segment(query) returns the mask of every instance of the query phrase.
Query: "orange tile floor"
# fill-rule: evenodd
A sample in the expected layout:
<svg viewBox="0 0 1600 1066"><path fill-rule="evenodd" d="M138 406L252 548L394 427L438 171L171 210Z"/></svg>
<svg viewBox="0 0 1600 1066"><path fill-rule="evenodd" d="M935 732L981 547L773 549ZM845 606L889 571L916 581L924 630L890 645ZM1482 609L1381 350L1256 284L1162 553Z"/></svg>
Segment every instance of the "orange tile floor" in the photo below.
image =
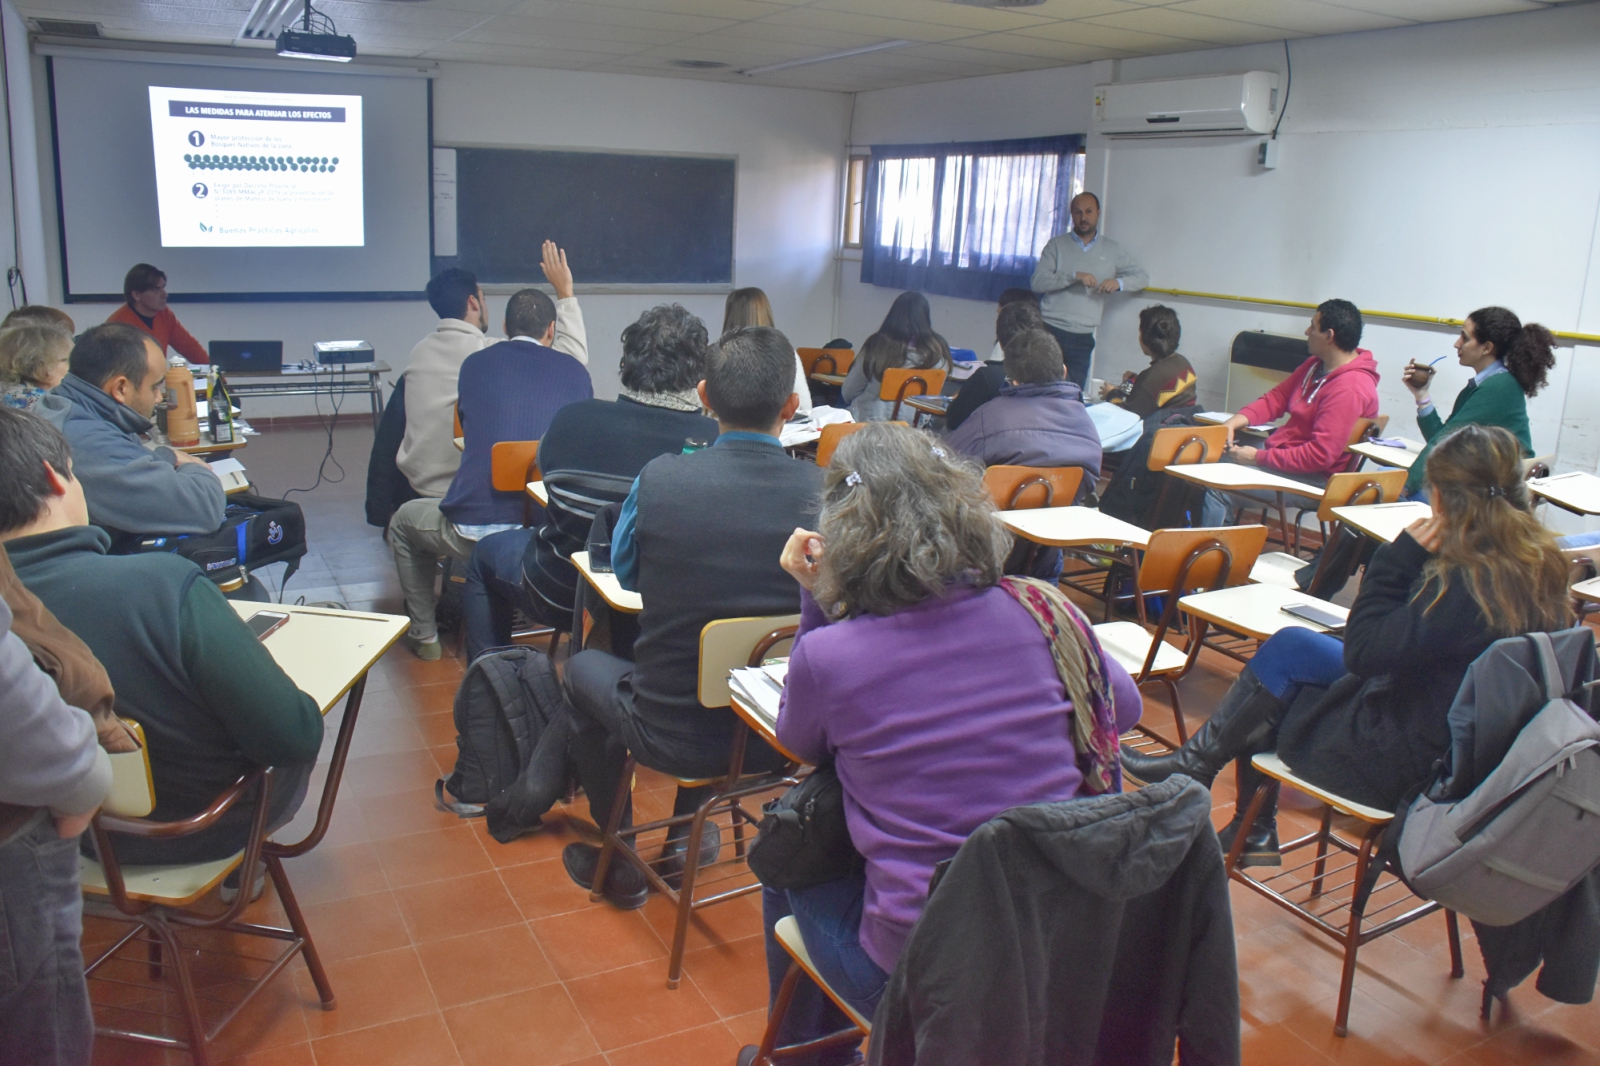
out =
<svg viewBox="0 0 1600 1066"><path fill-rule="evenodd" d="M337 1009L322 1011L304 966L297 961L244 1009L215 1050L220 1061L277 1066L351 1064L463 1066L726 1066L762 1033L767 996L758 895L703 910L691 928L684 980L676 991L664 987L673 911L657 896L636 913L593 903L563 872L559 853L580 831L557 812L542 832L503 846L486 835L481 820L463 821L433 809L432 781L454 765L451 701L464 667L455 657L425 664L397 646L373 670L332 829L319 849L287 867L337 996ZM1331 941L1247 891L1233 885L1246 1064L1303 1064L1600 1064L1600 1006L1556 1006L1533 992L1531 980L1511 994L1511 1010L1485 1025L1477 1017L1483 970L1469 926L1463 921L1466 979L1451 981L1442 915L1435 915L1361 949L1348 1038L1331 1033L1341 960ZM346 480L295 497L306 510L312 550L285 598L339 599L355 607L399 611L398 587L379 532L362 521L363 476L372 433L363 425L342 425L334 438ZM310 481L326 439L316 430L273 428L240 455L264 492L274 495ZM1184 705L1195 723L1225 690L1237 668L1208 654L1182 686ZM101 1038L94 1059L99 1064L188 1062L187 1056ZM670 804L671 786L662 776L641 770L638 803L649 810ZM1215 819L1219 827L1233 815L1231 773L1217 781ZM153 1007L126 988L95 992L98 1003ZM282 916L270 890L250 914L274 922ZM1147 694L1150 719L1165 727L1171 714L1154 691ZM1304 811L1285 810L1286 835L1311 824ZM104 943L113 927L91 921L86 943ZM127 1020L106 1005L100 1019Z"/></svg>

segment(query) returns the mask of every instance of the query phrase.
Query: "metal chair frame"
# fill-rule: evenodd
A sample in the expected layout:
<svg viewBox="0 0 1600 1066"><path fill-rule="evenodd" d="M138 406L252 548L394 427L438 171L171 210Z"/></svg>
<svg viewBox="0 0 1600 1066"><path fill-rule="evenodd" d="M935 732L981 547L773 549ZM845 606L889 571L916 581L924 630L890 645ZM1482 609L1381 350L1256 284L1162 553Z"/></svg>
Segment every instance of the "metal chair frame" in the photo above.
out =
<svg viewBox="0 0 1600 1066"><path fill-rule="evenodd" d="M1318 795L1324 805L1319 829L1280 846L1280 855L1315 846L1314 858L1291 867L1238 867L1248 833L1238 832L1224 861L1228 876L1327 934L1343 947L1343 964L1334 1031L1338 1037L1346 1037L1357 957L1360 946L1444 908L1451 959L1451 978L1464 977L1457 914L1434 901L1426 901L1389 919L1374 923L1370 919L1416 898L1399 878L1391 876L1386 884L1378 883L1388 871L1377 853L1391 819L1375 822L1359 813L1350 802L1334 803ZM1271 780L1255 790L1243 817L1243 826L1252 826L1268 797L1275 794L1284 779L1259 764L1255 767ZM1332 817L1335 809L1364 823L1359 841L1350 842L1332 832ZM1354 859L1330 870L1330 848ZM1401 890L1375 910L1367 910L1374 897L1397 889ZM1309 890L1304 901L1297 901L1289 895L1302 889ZM1312 871L1309 882L1292 878L1308 868ZM1325 883L1347 873L1351 879L1331 886ZM1350 888L1349 900L1329 897ZM1273 871L1253 877L1248 870ZM1333 917L1346 910L1342 923ZM1314 912L1313 905L1325 907Z"/></svg>
<svg viewBox="0 0 1600 1066"><path fill-rule="evenodd" d="M677 911L666 985L675 990L680 982L689 921L693 911L761 890L760 882L749 882L697 899L694 894L704 868L699 854L706 822L715 814L726 811L730 817L734 856L708 865L741 864L748 850L744 825L759 826L761 812L748 810L740 801L748 797L798 783L796 763L788 762L771 772L746 774L743 768L750 728L740 719L734 733L727 774L711 780L678 779L681 787L713 786L713 793L692 814L676 815L624 828L619 823L629 803L636 762L631 752L626 759L603 838L590 898L593 903L604 900L603 887L612 861L619 857L641 871L651 888L671 900ZM683 868L678 888L668 883L654 867L658 860L646 860L630 843L645 834L685 825L691 826L682 853ZM758 667L774 646L794 638L798 626L787 625L769 631L755 643L746 665ZM737 872L708 883L714 886L739 877Z"/></svg>
<svg viewBox="0 0 1600 1066"><path fill-rule="evenodd" d="M91 823L91 834L104 871L109 903L87 892L83 911L91 916L133 923L135 927L84 967L90 980L125 946L147 933L147 963L152 979L160 980L165 965L173 968L188 1039L97 1025L97 1035L188 1051L198 1066L211 1066L210 1045L241 1009L298 954L306 961L324 1011L336 1008L335 996L286 873L282 860L303 856L319 844L328 831L367 683L364 674L349 692L312 830L296 844L278 844L265 835L273 772L270 767L254 770L240 777L202 812L182 821L159 823L140 818L123 818L102 811ZM220 915L193 914L185 907L131 899L108 834L114 832L154 839L177 839L210 827L253 788L256 794L250 832L236 868L240 871L240 893ZM286 942L287 946L268 963L266 971L252 980L246 994L208 1029L199 1002L218 997L203 995L195 985L190 961L177 935L179 927L235 933ZM251 882L258 862L265 865L289 923L289 929L240 921L241 914L251 904Z"/></svg>

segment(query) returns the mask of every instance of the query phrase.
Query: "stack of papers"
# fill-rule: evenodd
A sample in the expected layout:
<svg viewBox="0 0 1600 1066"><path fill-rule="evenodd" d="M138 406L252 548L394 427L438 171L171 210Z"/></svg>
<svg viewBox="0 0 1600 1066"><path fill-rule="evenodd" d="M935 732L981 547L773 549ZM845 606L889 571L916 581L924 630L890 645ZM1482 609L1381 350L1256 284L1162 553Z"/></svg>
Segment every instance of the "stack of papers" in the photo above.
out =
<svg viewBox="0 0 1600 1066"><path fill-rule="evenodd" d="M808 415L800 415L784 425L779 441L783 447L793 447L820 439L822 427L830 424L851 422L855 420L847 409L839 408L824 405L815 407Z"/></svg>
<svg viewBox="0 0 1600 1066"><path fill-rule="evenodd" d="M230 457L209 463L208 467L222 482L225 492L230 492L244 489L249 487L249 480L242 463L238 460Z"/></svg>
<svg viewBox="0 0 1600 1066"><path fill-rule="evenodd" d="M729 682L730 688L745 706L754 711L770 731L775 732L788 665L787 660L777 660L756 668L738 668L730 671Z"/></svg>

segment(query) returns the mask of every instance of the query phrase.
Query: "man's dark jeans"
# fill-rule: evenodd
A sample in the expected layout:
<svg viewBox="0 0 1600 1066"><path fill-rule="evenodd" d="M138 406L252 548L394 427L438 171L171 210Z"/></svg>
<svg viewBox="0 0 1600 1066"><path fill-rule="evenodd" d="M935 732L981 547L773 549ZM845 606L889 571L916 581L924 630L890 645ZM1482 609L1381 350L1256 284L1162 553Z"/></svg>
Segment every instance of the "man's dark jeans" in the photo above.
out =
<svg viewBox="0 0 1600 1066"><path fill-rule="evenodd" d="M677 777L719 777L727 772L730 752L728 739L662 731L639 717L635 709L631 679L634 663L592 648L578 653L567 664L563 681L573 715L571 751L578 778L588 797L592 818L602 829L606 826L626 758L630 751L639 764ZM745 769L754 773L778 768L785 760L759 738L751 737L746 752ZM680 789L674 814L691 813L706 796L703 789ZM631 812L625 812L622 825L631 825Z"/></svg>
<svg viewBox="0 0 1600 1066"><path fill-rule="evenodd" d="M520 609L531 617L563 629L570 623L565 618L553 623L544 617L542 606L524 589L522 573L523 556L536 531L532 529L515 529L493 534L478 541L464 570L465 586L462 598L466 648L469 664L488 649L511 644L514 609Z"/></svg>
<svg viewBox="0 0 1600 1066"><path fill-rule="evenodd" d="M82 900L78 874L78 840L59 838L52 820L47 816L0 848L0 1064L35 1066L88 1066L94 1032L81 952Z"/></svg>
<svg viewBox="0 0 1600 1066"><path fill-rule="evenodd" d="M1046 328L1057 341L1062 350L1067 379L1078 385L1081 390L1086 389L1091 365L1091 357L1096 341L1094 333L1073 333L1062 330L1052 325L1046 324Z"/></svg>

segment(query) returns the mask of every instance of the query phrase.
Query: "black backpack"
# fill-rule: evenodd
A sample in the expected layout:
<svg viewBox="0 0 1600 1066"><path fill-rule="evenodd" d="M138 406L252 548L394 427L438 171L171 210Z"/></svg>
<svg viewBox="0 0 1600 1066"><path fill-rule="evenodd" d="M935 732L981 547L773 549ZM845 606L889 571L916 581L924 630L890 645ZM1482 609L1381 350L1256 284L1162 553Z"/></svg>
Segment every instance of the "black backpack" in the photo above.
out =
<svg viewBox="0 0 1600 1066"><path fill-rule="evenodd" d="M212 582L225 586L252 570L278 562L288 562L281 584L293 575L307 550L305 519L299 504L285 500L240 493L228 497L222 526L214 532L201 534L123 535L114 538L111 554L172 553L194 561Z"/></svg>
<svg viewBox="0 0 1600 1066"><path fill-rule="evenodd" d="M434 785L438 808L466 817L486 816L489 833L503 843L539 827L542 816L565 790L568 777L566 763L569 718L561 686L548 656L536 648L518 645L487 651L472 662L458 690L453 707L459 757L453 772ZM455 801L445 798L446 788Z"/></svg>
<svg viewBox="0 0 1600 1066"><path fill-rule="evenodd" d="M1191 525L1190 517L1198 518L1198 493L1193 491L1189 483L1169 478L1164 471L1150 471L1147 465L1154 436L1160 429L1182 425L1199 425L1192 417L1197 408L1191 405L1178 408L1160 409L1146 417L1144 431L1139 441L1123 455L1121 465L1102 496L1099 509L1106 514L1150 530Z"/></svg>

